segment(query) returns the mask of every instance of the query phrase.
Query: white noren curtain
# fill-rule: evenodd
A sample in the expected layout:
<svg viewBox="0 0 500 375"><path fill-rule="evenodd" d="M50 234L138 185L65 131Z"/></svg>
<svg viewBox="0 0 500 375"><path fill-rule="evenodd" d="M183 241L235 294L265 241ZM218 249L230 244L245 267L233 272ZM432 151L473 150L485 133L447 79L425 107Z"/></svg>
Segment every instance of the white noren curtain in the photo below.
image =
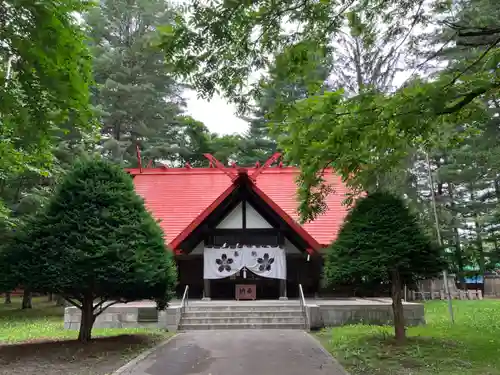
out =
<svg viewBox="0 0 500 375"><path fill-rule="evenodd" d="M244 246L240 248L204 248L204 279L218 279L227 277L235 274L245 267L249 270L262 277L280 279L286 279L286 256L284 248L274 247L262 247Z"/></svg>

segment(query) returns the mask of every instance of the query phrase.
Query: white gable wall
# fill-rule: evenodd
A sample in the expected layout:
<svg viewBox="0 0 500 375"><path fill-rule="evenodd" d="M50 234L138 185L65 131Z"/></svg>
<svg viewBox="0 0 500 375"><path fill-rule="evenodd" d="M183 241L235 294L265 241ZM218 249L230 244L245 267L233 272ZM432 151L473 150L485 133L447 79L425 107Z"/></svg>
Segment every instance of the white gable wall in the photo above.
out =
<svg viewBox="0 0 500 375"><path fill-rule="evenodd" d="M217 229L241 229L242 227L242 216L243 212L242 207L242 203L240 202L237 207L230 212L217 227Z"/></svg>
<svg viewBox="0 0 500 375"><path fill-rule="evenodd" d="M250 229L251 229L274 228L248 203L246 203L246 227Z"/></svg>
<svg viewBox="0 0 500 375"><path fill-rule="evenodd" d="M243 203L239 203L237 207L227 215L217 227L217 229L238 229L242 228L242 219L243 211L242 207ZM252 229L274 228L247 202L246 205L246 227Z"/></svg>

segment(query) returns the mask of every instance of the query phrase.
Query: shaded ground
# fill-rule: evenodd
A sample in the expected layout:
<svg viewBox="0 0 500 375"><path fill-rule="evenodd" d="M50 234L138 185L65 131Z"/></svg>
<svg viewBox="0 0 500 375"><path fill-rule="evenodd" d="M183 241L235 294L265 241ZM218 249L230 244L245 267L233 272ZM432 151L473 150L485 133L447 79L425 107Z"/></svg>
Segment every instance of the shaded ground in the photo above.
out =
<svg viewBox="0 0 500 375"><path fill-rule="evenodd" d="M83 345L74 340L78 336L78 331L71 331L63 329L63 308L55 306L55 302L50 302L45 298L38 298L33 300L33 309L21 310L20 299L14 298L12 305L5 305L0 302L0 375L103 375L111 373L144 350L169 337L168 332L142 329L105 329L93 330L93 336L100 336L87 345Z"/></svg>
<svg viewBox="0 0 500 375"><path fill-rule="evenodd" d="M21 310L21 299L17 297L12 299L12 304L8 305L3 304L3 297L0 301L0 344L5 343L13 343L44 339L48 340L57 339L76 339L78 335L77 330L68 330L64 329L63 319L64 315L64 307L56 306L54 302L47 301L47 297L33 298L33 309ZM94 337L103 337L126 334L148 334L152 333L156 335L164 334L164 331L157 331L140 328L129 328L127 329L94 329L92 333Z"/></svg>
<svg viewBox="0 0 500 375"><path fill-rule="evenodd" d="M345 375L344 371L321 346L319 342L301 330L222 330L220 331L196 331L179 334L142 361L127 370L123 375L264 375Z"/></svg>
<svg viewBox="0 0 500 375"><path fill-rule="evenodd" d="M445 301L433 301L426 303L426 312L427 326L408 328L409 341L403 346L396 346L392 340L393 332L392 328L363 325L352 325L325 330L317 334L325 346L344 366L353 375L500 375L500 300L485 300L481 301L453 301L456 323L451 325Z"/></svg>
<svg viewBox="0 0 500 375"><path fill-rule="evenodd" d="M55 375L103 375L111 373L142 351L158 342L158 337L143 335L124 335L105 338L99 338L87 345L83 345L73 340L65 341L4 345L0 347L0 375L36 375L40 374Z"/></svg>

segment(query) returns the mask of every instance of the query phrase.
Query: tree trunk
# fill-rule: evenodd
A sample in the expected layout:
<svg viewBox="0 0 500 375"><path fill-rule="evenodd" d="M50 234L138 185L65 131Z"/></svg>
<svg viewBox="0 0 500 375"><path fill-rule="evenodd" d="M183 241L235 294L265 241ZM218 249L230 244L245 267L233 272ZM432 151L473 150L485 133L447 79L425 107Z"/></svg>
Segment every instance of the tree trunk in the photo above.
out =
<svg viewBox="0 0 500 375"><path fill-rule="evenodd" d="M60 295L56 295L56 305L59 306L63 306L65 305L65 301L63 297Z"/></svg>
<svg viewBox="0 0 500 375"><path fill-rule="evenodd" d="M457 263L458 275L459 286L461 290L466 290L467 288L467 284L465 283L464 260L463 255L461 249L461 244L460 235L457 227L454 227L453 230L454 235L454 239L455 255Z"/></svg>
<svg viewBox="0 0 500 375"><path fill-rule="evenodd" d="M48 302L52 302L53 300L53 295L54 294L50 293L48 295Z"/></svg>
<svg viewBox="0 0 500 375"><path fill-rule="evenodd" d="M11 292L6 292L5 295L5 299L4 303L6 304L10 304L12 303L11 298Z"/></svg>
<svg viewBox="0 0 500 375"><path fill-rule="evenodd" d="M495 195L497 199L497 203L500 202L500 181L499 179L495 179L494 182Z"/></svg>
<svg viewBox="0 0 500 375"><path fill-rule="evenodd" d="M475 209L473 213L476 235L476 247L478 254L478 263L481 277L484 277L485 271L485 259L483 243L482 234L482 228L479 221L479 217L478 213ZM470 190L470 196L471 202L475 202L475 188L471 183Z"/></svg>
<svg viewBox="0 0 500 375"><path fill-rule="evenodd" d="M486 271L485 263L486 264L483 244L482 233L482 228L480 224L478 214L476 213L475 212L474 217L476 233L476 238L478 254L479 259L478 260L481 278L482 276L483 278Z"/></svg>
<svg viewBox="0 0 500 375"><path fill-rule="evenodd" d="M454 244L455 250L455 257L457 262L459 285L460 283L460 289L466 290L466 285L464 277L464 271L463 252L462 254L460 235L458 229L459 225L459 221L457 217L457 213L454 192L454 185L448 181L448 190L450 199L453 231Z"/></svg>
<svg viewBox="0 0 500 375"><path fill-rule="evenodd" d="M88 343L91 339L92 328L95 320L93 309L93 300L92 295L88 295L84 297L82 304L81 320L79 333L78 340L83 343Z"/></svg>
<svg viewBox="0 0 500 375"><path fill-rule="evenodd" d="M31 309L32 307L32 295L30 290L28 289L24 289L23 294L22 305L22 309Z"/></svg>
<svg viewBox="0 0 500 375"><path fill-rule="evenodd" d="M392 278L391 296L392 300L392 306L394 318L395 339L398 344L404 343L406 336L405 326L404 311L402 300L403 296L402 289L403 285L402 284L401 277L398 271L393 271Z"/></svg>

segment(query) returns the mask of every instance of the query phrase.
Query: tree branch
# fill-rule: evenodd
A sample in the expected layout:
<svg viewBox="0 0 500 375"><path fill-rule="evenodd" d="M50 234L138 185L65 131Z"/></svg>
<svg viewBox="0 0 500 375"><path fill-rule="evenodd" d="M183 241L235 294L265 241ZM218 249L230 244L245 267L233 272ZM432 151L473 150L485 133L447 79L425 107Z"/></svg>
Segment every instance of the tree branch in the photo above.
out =
<svg viewBox="0 0 500 375"><path fill-rule="evenodd" d="M93 316L96 317L103 313L109 307L119 303L123 303L125 302L121 300L113 301L108 304L104 307L103 306L106 301L107 303L107 300L105 299L103 300L94 306L93 311L94 311ZM97 310L99 307L99 311L96 312L96 308Z"/></svg>
<svg viewBox="0 0 500 375"><path fill-rule="evenodd" d="M463 99L454 105L450 107L446 107L442 110L436 112L436 115L440 115L451 114L458 111L470 103L476 98L481 95L484 94L493 89L500 87L500 81L494 83L490 85L481 87L462 95L457 97ZM369 112L374 112L382 108L376 107L372 107L356 111L335 113L336 116L345 116L359 114ZM395 118L401 116L415 114L415 115L422 114L426 111L422 110L411 110L413 111L401 112L392 114L391 118Z"/></svg>
<svg viewBox="0 0 500 375"><path fill-rule="evenodd" d="M456 112L460 110L475 99L477 97L485 93L494 88L500 87L500 81L486 87L482 87L472 91L462 97L464 98L456 104L450 107L448 107L441 111L436 114L440 115L449 114Z"/></svg>
<svg viewBox="0 0 500 375"><path fill-rule="evenodd" d="M469 65L461 72L452 79L452 81L446 86L450 86L452 85L464 74L468 71L474 66L478 64L481 60L485 58L485 57L496 45L500 43L500 37L498 37L478 58Z"/></svg>
<svg viewBox="0 0 500 375"><path fill-rule="evenodd" d="M460 36L481 36L492 35L500 32L500 28L496 28L484 27L474 26L460 25L459 23L447 21L444 21L443 24L458 32Z"/></svg>
<svg viewBox="0 0 500 375"><path fill-rule="evenodd" d="M63 295L63 299L67 301L67 302L81 310L82 309L82 305L80 301L79 300L80 304L79 304L68 297Z"/></svg>
<svg viewBox="0 0 500 375"><path fill-rule="evenodd" d="M277 10L273 17L268 21L266 25L262 24L262 31L253 43L257 44L267 32L270 25L271 24L276 21L287 13L295 11L306 6L308 1L309 0L303 0L302 2L294 6L279 10Z"/></svg>
<svg viewBox="0 0 500 375"><path fill-rule="evenodd" d="M100 302L93 306L93 310L95 310L99 308L107 301L109 300L106 298L102 298L101 296L100 301Z"/></svg>
<svg viewBox="0 0 500 375"><path fill-rule="evenodd" d="M401 47L410 35L411 34L419 19L420 18L419 15L425 1L426 0L421 0L418 7L413 21L410 28L404 37L394 50L394 54Z"/></svg>
<svg viewBox="0 0 500 375"><path fill-rule="evenodd" d="M341 9L332 19L332 20L328 25L325 31L326 32L332 28L337 20L338 20L340 16L342 16L345 11L353 4L355 0L349 0Z"/></svg>
<svg viewBox="0 0 500 375"><path fill-rule="evenodd" d="M469 31L459 30L457 34L461 37L480 36L495 35L494 34L500 33L500 28L496 28L492 29L483 28L481 29L477 29L480 31Z"/></svg>
<svg viewBox="0 0 500 375"><path fill-rule="evenodd" d="M455 37L457 34L455 31L455 33L451 35L439 49L432 54L424 61L416 66L410 75L401 86L403 86L407 83L409 79L413 78L415 73L431 60L437 57L444 49Z"/></svg>
<svg viewBox="0 0 500 375"><path fill-rule="evenodd" d="M475 42L470 42L461 40L457 40L455 44L459 47L471 47L476 48L488 45L490 45L490 42L488 41L483 40Z"/></svg>

